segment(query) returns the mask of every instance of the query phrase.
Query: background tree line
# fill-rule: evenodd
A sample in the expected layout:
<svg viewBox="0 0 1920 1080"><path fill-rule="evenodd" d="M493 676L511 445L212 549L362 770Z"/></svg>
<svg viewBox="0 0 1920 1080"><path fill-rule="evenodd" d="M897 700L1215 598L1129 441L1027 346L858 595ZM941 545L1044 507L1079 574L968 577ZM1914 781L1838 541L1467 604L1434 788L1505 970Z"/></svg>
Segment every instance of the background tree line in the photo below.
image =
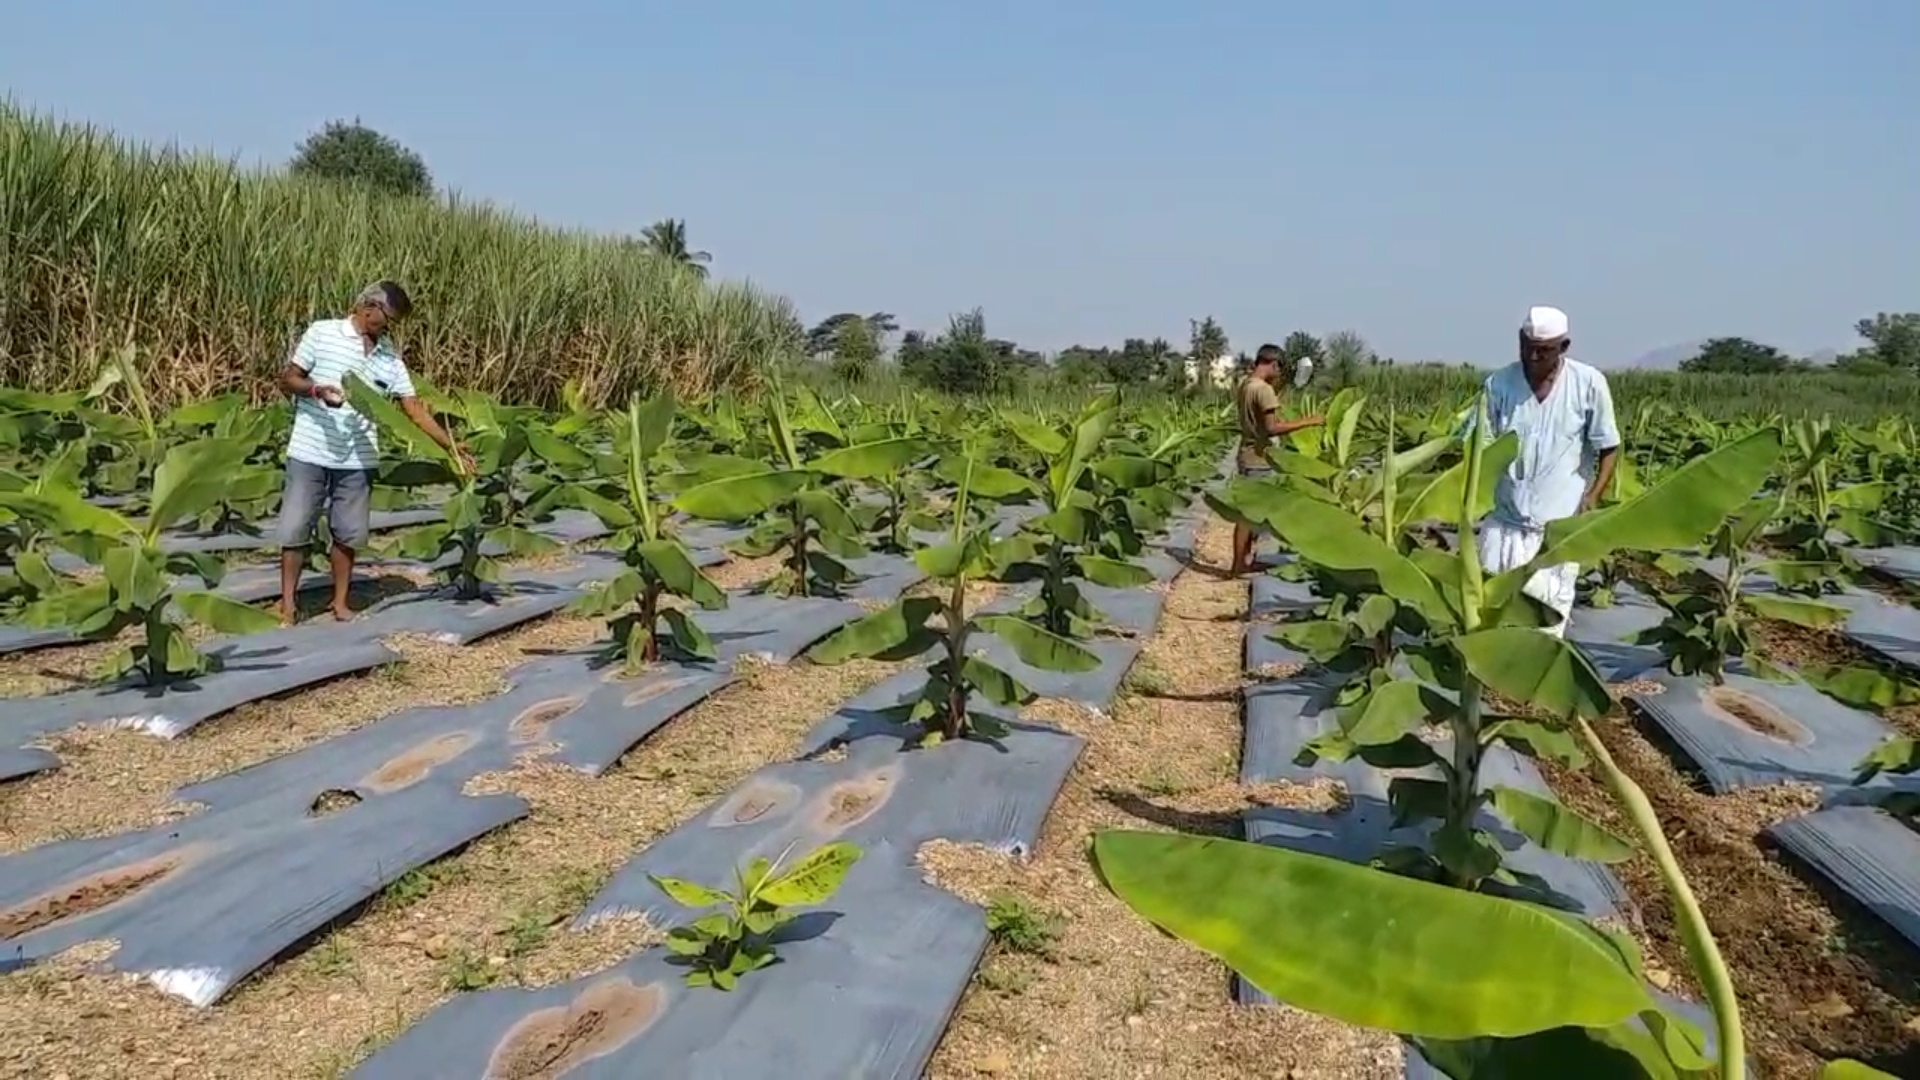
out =
<svg viewBox="0 0 1920 1080"><path fill-rule="evenodd" d="M988 333L984 313L977 309L951 317L945 331L902 330L896 316L887 312L833 314L808 329L792 326L808 357L844 383L860 385L887 373L935 391L968 394L1012 392L1043 383L1070 388L1104 384L1174 388L1206 385L1221 358L1231 356L1232 378L1251 361L1246 349L1233 353L1226 332L1212 316L1191 320L1189 340L1184 351L1163 337L1123 339L1119 346L1074 344L1050 357ZM1824 363L1739 336L1710 339L1679 364L1679 371L1695 375L1777 376L1798 373L1896 377L1920 374L1920 313L1878 313L1854 324L1863 345ZM331 122L300 144L288 167L290 173L364 186L400 198L431 198L437 189L422 156L357 120ZM1288 334L1279 345L1288 362L1312 361L1314 388L1333 390L1375 380L1396 362L1375 352L1357 331L1342 329L1320 337L1301 329ZM705 277L712 255L690 246L684 219L662 219L621 244L643 249ZM1418 364L1415 369L1450 369L1456 365Z"/></svg>

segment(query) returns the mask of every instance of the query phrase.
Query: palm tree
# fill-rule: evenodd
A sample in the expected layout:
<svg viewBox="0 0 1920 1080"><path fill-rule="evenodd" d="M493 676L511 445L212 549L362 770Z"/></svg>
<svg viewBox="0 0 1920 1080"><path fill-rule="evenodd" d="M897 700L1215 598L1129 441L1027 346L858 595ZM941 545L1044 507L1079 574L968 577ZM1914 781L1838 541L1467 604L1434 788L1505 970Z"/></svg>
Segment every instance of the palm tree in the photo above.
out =
<svg viewBox="0 0 1920 1080"><path fill-rule="evenodd" d="M672 218L659 221L647 227L641 236L645 245L657 255L682 265L693 271L697 276L706 277L712 256L707 251L691 251L688 246L685 220Z"/></svg>

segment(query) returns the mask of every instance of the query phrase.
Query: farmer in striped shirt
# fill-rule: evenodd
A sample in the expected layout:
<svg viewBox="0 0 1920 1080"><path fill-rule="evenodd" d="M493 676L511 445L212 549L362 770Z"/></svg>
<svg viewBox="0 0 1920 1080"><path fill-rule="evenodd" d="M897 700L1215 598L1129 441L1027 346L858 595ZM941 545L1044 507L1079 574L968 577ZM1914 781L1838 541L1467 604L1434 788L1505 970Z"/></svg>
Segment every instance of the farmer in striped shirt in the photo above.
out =
<svg viewBox="0 0 1920 1080"><path fill-rule="evenodd" d="M293 398L294 421L287 451L286 478L276 536L281 548L281 616L284 623L293 622L297 586L317 518L324 504L332 540L330 555L333 616L342 622L351 619L348 591L356 551L365 545L369 532L372 475L379 462L374 423L345 403L345 375L352 374L371 388L397 400L403 412L431 438L454 454L466 469L472 460L456 445L416 396L406 365L386 334L389 324L410 312L410 297L396 282L382 281L363 289L345 318L317 320L306 329L279 378L279 388Z"/></svg>

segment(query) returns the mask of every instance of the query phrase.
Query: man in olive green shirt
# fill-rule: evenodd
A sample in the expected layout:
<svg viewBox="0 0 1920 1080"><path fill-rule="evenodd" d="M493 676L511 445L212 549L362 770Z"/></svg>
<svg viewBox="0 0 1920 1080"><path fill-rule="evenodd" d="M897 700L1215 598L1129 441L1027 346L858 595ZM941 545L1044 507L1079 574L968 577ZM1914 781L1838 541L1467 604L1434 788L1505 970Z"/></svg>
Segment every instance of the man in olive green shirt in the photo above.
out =
<svg viewBox="0 0 1920 1080"><path fill-rule="evenodd" d="M1267 457L1267 451L1274 438L1324 422L1322 417L1314 416L1285 422L1278 417L1281 403L1276 384L1282 357L1278 346L1266 344L1258 350L1252 367L1237 388L1235 398L1240 435L1237 458L1238 472L1241 477L1254 478L1272 476L1273 469ZM1235 524L1231 574L1238 576L1250 573L1253 536L1251 530L1242 524Z"/></svg>

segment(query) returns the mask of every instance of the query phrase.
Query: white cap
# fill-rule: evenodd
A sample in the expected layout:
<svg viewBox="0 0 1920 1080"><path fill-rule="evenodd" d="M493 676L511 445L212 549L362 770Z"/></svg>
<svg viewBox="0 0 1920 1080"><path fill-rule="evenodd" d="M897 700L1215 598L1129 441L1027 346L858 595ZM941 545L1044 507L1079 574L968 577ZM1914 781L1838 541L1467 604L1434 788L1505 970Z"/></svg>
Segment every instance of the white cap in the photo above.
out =
<svg viewBox="0 0 1920 1080"><path fill-rule="evenodd" d="M1569 329L1568 316L1560 309L1548 306L1535 306L1530 309L1526 320L1522 326L1522 331L1528 338L1538 341L1548 341L1567 336Z"/></svg>

